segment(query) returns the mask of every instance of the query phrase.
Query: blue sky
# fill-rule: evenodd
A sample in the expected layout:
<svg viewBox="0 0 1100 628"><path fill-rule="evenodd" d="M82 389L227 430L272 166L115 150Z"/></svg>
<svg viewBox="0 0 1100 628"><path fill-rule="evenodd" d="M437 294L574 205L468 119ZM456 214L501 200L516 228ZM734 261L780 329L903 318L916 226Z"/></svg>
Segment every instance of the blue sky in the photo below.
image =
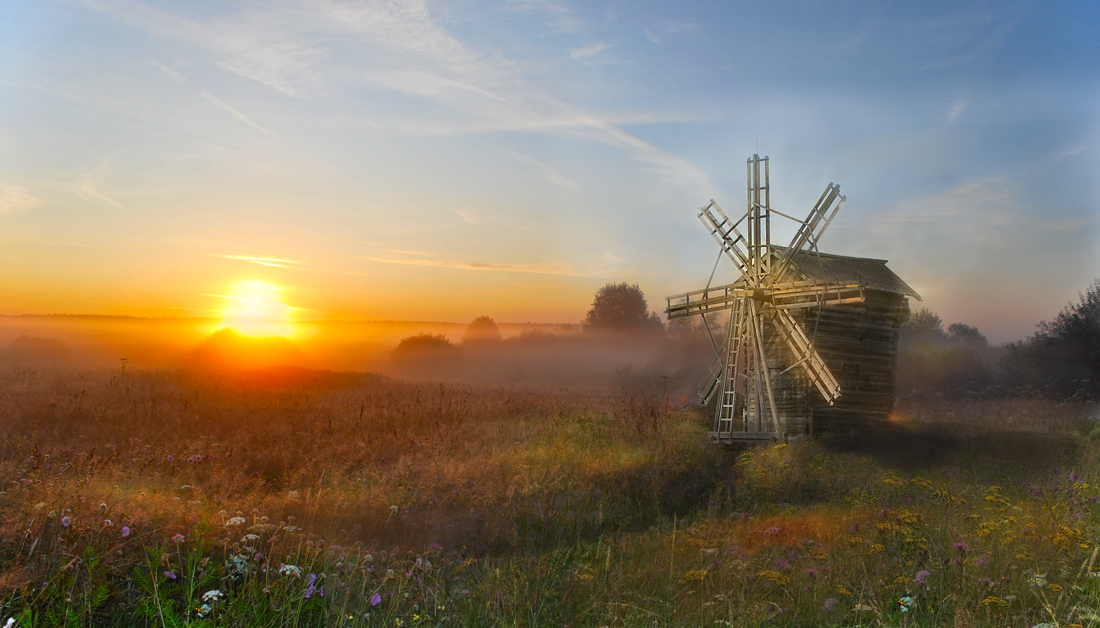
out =
<svg viewBox="0 0 1100 628"><path fill-rule="evenodd" d="M83 2L6 2L0 14L0 311L208 316L235 282L261 279L283 288L283 298L307 317L467 320L484 313L508 321L574 322L582 318L596 289L608 281L638 282L656 309L667 294L703 286L718 251L694 215L712 197L731 213L744 210L744 160L755 151L771 157L774 208L803 216L829 181L839 183L848 201L821 244L827 252L883 258L947 321L973 323L996 341L1022 338L1100 276L1100 41L1097 3L819 3L467 1L153 2L90 0Z"/></svg>

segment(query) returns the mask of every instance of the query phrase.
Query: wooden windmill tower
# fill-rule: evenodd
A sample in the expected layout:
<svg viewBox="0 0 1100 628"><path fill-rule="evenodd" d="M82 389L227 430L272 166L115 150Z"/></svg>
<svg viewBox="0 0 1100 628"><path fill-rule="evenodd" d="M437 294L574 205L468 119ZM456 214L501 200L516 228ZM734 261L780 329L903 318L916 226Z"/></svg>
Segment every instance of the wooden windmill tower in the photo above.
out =
<svg viewBox="0 0 1100 628"><path fill-rule="evenodd" d="M718 243L722 252L741 274L737 281L668 297L666 313L672 319L729 310L725 343L714 342L717 356L698 390L701 404L719 395L711 437L716 443L778 439L810 434L814 429L848 427L886 419L893 401L898 328L909 316L907 297L920 297L880 260L823 254L817 244L844 202L838 185L830 183L804 221L770 208L769 158L755 155L747 161L747 211L732 221L713 200L701 209L698 217ZM771 244L772 213L798 224L794 237L786 248Z"/></svg>

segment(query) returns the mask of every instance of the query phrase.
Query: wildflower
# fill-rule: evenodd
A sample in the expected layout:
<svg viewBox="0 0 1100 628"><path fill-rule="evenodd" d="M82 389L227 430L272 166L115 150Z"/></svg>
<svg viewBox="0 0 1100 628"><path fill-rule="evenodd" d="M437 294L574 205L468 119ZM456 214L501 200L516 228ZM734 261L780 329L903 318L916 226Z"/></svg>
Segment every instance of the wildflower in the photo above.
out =
<svg viewBox="0 0 1100 628"><path fill-rule="evenodd" d="M214 590L210 590L203 594L202 600L205 602L216 602L222 600L226 595L221 591L216 589Z"/></svg>
<svg viewBox="0 0 1100 628"><path fill-rule="evenodd" d="M873 611L873 607L863 604L857 603L853 606L853 610L857 612L864 612Z"/></svg>
<svg viewBox="0 0 1100 628"><path fill-rule="evenodd" d="M807 576L812 578L816 578L818 574L818 572L816 568L811 567L806 569L805 572Z"/></svg>
<svg viewBox="0 0 1100 628"><path fill-rule="evenodd" d="M234 516L227 521L225 525L228 526L235 526L242 525L246 522L244 518L240 516Z"/></svg>
<svg viewBox="0 0 1100 628"><path fill-rule="evenodd" d="M177 578L176 574L173 571L167 570L163 572L165 576L172 580L176 580Z"/></svg>
<svg viewBox="0 0 1100 628"><path fill-rule="evenodd" d="M128 537L130 534L130 528L127 526L123 526L121 532L121 536L124 537Z"/></svg>
<svg viewBox="0 0 1100 628"><path fill-rule="evenodd" d="M106 503L101 503L98 507L102 510L106 510L108 507Z"/></svg>
<svg viewBox="0 0 1100 628"><path fill-rule="evenodd" d="M961 552L965 553L967 550L967 544L963 541L959 541L954 544L955 549Z"/></svg>
<svg viewBox="0 0 1100 628"><path fill-rule="evenodd" d="M295 565L289 564L284 564L281 568L279 573L282 575L291 575L295 577L301 577L301 569Z"/></svg>
<svg viewBox="0 0 1100 628"><path fill-rule="evenodd" d="M926 580L931 574L928 570L920 570L916 575L915 581L916 585L921 586L925 586Z"/></svg>
<svg viewBox="0 0 1100 628"><path fill-rule="evenodd" d="M243 536L241 540L244 542L249 542L259 540L260 537L258 535L249 533Z"/></svg>
<svg viewBox="0 0 1100 628"><path fill-rule="evenodd" d="M763 533L765 537L770 537L779 533L779 528L774 526L765 530Z"/></svg>
<svg viewBox="0 0 1100 628"><path fill-rule="evenodd" d="M904 596L898 600L900 611L904 613L909 611L910 605L911 607L914 601L911 596Z"/></svg>
<svg viewBox="0 0 1100 628"><path fill-rule="evenodd" d="M372 607L376 606L381 603L382 599L378 593L374 593L369 600Z"/></svg>
<svg viewBox="0 0 1100 628"><path fill-rule="evenodd" d="M366 554L364 558L365 558L366 562L370 563L373 562L374 559L372 555L370 554Z"/></svg>
<svg viewBox="0 0 1100 628"><path fill-rule="evenodd" d="M103 525L106 527L111 527L113 524L111 520L110 519L107 519L103 520Z"/></svg>
<svg viewBox="0 0 1100 628"><path fill-rule="evenodd" d="M306 599L310 598L315 591L315 583L318 577L313 572L308 575L307 589L304 595Z"/></svg>
<svg viewBox="0 0 1100 628"><path fill-rule="evenodd" d="M61 518L61 524L65 527L70 527L71 523L71 517L67 515Z"/></svg>
<svg viewBox="0 0 1100 628"><path fill-rule="evenodd" d="M183 543L185 541L185 537L182 533L178 533L173 536L171 540L175 543L180 544L178 543Z"/></svg>
<svg viewBox="0 0 1100 628"><path fill-rule="evenodd" d="M834 597L830 597L825 601L824 606L825 611L832 611L836 605L840 601Z"/></svg>
<svg viewBox="0 0 1100 628"><path fill-rule="evenodd" d="M774 584L782 586L790 583L790 578L779 572L772 570L765 570L757 573L757 575Z"/></svg>
<svg viewBox="0 0 1100 628"><path fill-rule="evenodd" d="M394 505L393 504L390 508L391 513L393 514L397 514L398 510L398 506Z"/></svg>
<svg viewBox="0 0 1100 628"><path fill-rule="evenodd" d="M174 456L171 455L167 455L166 460L169 462L174 462Z"/></svg>
<svg viewBox="0 0 1100 628"><path fill-rule="evenodd" d="M4 628L14 628L15 624L15 622L14 618L9 618L6 623L5 622Z"/></svg>
<svg viewBox="0 0 1100 628"><path fill-rule="evenodd" d="M392 578L394 575L394 571L391 569L387 569L386 576L388 578Z"/></svg>
<svg viewBox="0 0 1100 628"><path fill-rule="evenodd" d="M257 561L261 560L263 557L263 553L261 552L257 552L253 555L253 559Z"/></svg>

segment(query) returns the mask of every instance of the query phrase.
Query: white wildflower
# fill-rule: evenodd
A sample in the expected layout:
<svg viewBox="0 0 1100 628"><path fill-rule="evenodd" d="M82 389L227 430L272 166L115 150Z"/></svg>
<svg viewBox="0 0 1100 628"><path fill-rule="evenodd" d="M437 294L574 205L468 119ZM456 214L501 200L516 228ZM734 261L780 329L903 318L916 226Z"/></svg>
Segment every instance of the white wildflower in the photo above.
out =
<svg viewBox="0 0 1100 628"><path fill-rule="evenodd" d="M301 577L301 569L295 565L285 564L280 570L280 574L285 575L291 575L295 577Z"/></svg>
<svg viewBox="0 0 1100 628"><path fill-rule="evenodd" d="M227 521L225 525L228 526L233 526L242 525L247 521L243 517L239 516L234 516Z"/></svg>
<svg viewBox="0 0 1100 628"><path fill-rule="evenodd" d="M256 541L260 539L259 535L249 533L243 536L241 540L247 542Z"/></svg>
<svg viewBox="0 0 1100 628"><path fill-rule="evenodd" d="M214 590L210 590L203 594L202 600L205 602L216 602L222 600L226 595L221 591L216 589Z"/></svg>

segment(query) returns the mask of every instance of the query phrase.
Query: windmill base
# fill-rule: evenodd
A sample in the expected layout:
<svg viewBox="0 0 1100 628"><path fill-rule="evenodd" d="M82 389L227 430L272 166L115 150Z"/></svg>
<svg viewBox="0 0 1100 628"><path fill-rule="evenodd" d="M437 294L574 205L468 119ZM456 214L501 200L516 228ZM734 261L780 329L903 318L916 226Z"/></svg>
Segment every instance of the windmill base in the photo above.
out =
<svg viewBox="0 0 1100 628"><path fill-rule="evenodd" d="M752 442L771 441L780 440L779 434L772 432L716 432L712 431L707 433L712 444L730 444Z"/></svg>

